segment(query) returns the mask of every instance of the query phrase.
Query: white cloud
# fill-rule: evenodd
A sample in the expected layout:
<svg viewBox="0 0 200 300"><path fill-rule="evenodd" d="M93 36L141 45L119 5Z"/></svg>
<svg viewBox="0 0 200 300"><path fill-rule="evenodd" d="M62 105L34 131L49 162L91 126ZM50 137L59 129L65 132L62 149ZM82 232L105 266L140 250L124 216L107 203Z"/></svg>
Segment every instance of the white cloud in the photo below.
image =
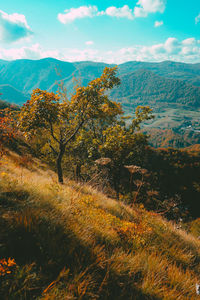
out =
<svg viewBox="0 0 200 300"><path fill-rule="evenodd" d="M70 23L77 19L85 18L90 17L90 18L95 16L98 14L98 10L96 6L81 6L78 8L72 8L65 10L65 13L63 14L59 13L58 15L58 19L61 23L65 24Z"/></svg>
<svg viewBox="0 0 200 300"><path fill-rule="evenodd" d="M128 5L124 5L123 7L118 8L114 6L110 7L107 8L105 12L105 14L112 17L123 18L133 19L133 10L129 8L129 6Z"/></svg>
<svg viewBox="0 0 200 300"><path fill-rule="evenodd" d="M195 19L195 24L198 24L200 21L200 12L199 14Z"/></svg>
<svg viewBox="0 0 200 300"><path fill-rule="evenodd" d="M68 49L64 49L63 51L55 50L46 50L42 48L40 44L35 44L29 47L13 48L8 49L2 48L0 48L0 59L8 60L25 59L40 59L48 57L52 57L58 59L66 61L77 61L94 60L92 61L98 60L98 58L103 61L103 57L101 57L101 55L98 50L88 48L84 49L78 49L74 48Z"/></svg>
<svg viewBox="0 0 200 300"><path fill-rule="evenodd" d="M8 49L2 48L0 48L0 59L8 60L23 59L39 59L47 57L53 57L58 59L60 58L60 54L59 51L55 50L47 50L45 51L39 44L35 44L29 47L13 48Z"/></svg>
<svg viewBox="0 0 200 300"><path fill-rule="evenodd" d="M114 6L109 7L104 11L99 11L97 7L95 6L82 6L78 8L72 8L67 10L66 9L64 14L58 14L58 19L61 23L65 24L70 23L77 19L89 17L91 18L97 16L101 16L106 15L111 17L124 18L133 19L133 10L129 8L128 4L123 6L118 8Z"/></svg>
<svg viewBox="0 0 200 300"><path fill-rule="evenodd" d="M165 42L161 43L154 44L149 46L143 45L135 45L131 47L125 47L114 51L112 50L108 50L102 51L88 47L85 47L85 49L69 48L61 51L55 50L46 50L42 48L39 44L35 44L29 47L13 48L10 49L0 48L0 59L10 60L23 58L28 59L39 59L47 57L51 57L66 61L84 61L86 60L104 62L117 64L129 61L152 61L156 62L160 61L169 60L187 62L193 63L200 62L200 41L193 38L189 38L181 41L173 37L169 37Z"/></svg>
<svg viewBox="0 0 200 300"><path fill-rule="evenodd" d="M110 63L122 63L128 61L149 61L156 62L168 60L179 61L191 63L200 62L200 41L193 38L191 38L181 41L175 38L170 37L163 43L156 44L149 46L136 45L131 47L123 48L117 51L113 51L106 55L106 59L103 60Z"/></svg>
<svg viewBox="0 0 200 300"><path fill-rule="evenodd" d="M196 43L196 39L194 38L189 38L182 41L183 46L184 45L192 45Z"/></svg>
<svg viewBox="0 0 200 300"><path fill-rule="evenodd" d="M90 49L86 48L88 49L66 49L63 54L63 58L62 59L64 60L73 62L74 61L102 61L102 59L101 55L98 50L94 49Z"/></svg>
<svg viewBox="0 0 200 300"><path fill-rule="evenodd" d="M137 2L137 6L134 9L134 13L135 17L145 17L150 13L154 13L158 12L163 13L165 9L166 0L140 0Z"/></svg>
<svg viewBox="0 0 200 300"><path fill-rule="evenodd" d="M177 54L180 50L181 46L179 42L176 38L170 37L166 40L166 41L163 46L167 53L172 54Z"/></svg>
<svg viewBox="0 0 200 300"><path fill-rule="evenodd" d="M66 9L64 13L59 13L58 15L58 19L61 23L66 24L70 23L76 20L76 19L87 18L93 18L93 17L106 15L110 17L125 18L132 20L136 17L145 17L150 13L154 13L158 12L163 13L165 9L165 4L167 0L139 0L134 8L132 9L127 5L122 6L124 7L118 7L112 6L108 7L105 11L99 11L97 7L98 6L81 6L77 8L74 8ZM160 22L157 21L155 24L155 27L161 26L163 23L162 21Z"/></svg>
<svg viewBox="0 0 200 300"><path fill-rule="evenodd" d="M86 41L85 44L89 46L94 44L94 42L92 41Z"/></svg>
<svg viewBox="0 0 200 300"><path fill-rule="evenodd" d="M16 13L10 14L10 15L0 10L0 41L5 42L15 42L22 39L29 37L33 34L30 28L27 23L25 16L21 14Z"/></svg>
<svg viewBox="0 0 200 300"><path fill-rule="evenodd" d="M163 25L163 21L155 21L154 26L155 27L159 27Z"/></svg>

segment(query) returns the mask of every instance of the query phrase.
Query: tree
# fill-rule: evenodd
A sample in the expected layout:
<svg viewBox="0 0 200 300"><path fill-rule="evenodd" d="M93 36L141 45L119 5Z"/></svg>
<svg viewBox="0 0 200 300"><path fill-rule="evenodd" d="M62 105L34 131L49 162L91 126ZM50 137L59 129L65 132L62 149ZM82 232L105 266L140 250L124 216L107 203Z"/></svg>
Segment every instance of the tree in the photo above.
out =
<svg viewBox="0 0 200 300"><path fill-rule="evenodd" d="M147 136L135 131L140 129L141 122L152 118L152 110L148 107L144 107L140 106L136 109L135 116L131 121L127 122L124 120L132 118L130 117L119 117L123 113L120 107L115 106L114 108L107 108L100 119L92 120L86 128L81 129L81 132L72 144L71 154L80 170L80 166L86 163L92 167L95 160L101 173L107 173L111 185L116 192L118 198L119 195L120 185L125 186L125 181L123 177L126 177L126 182L129 175L124 167L125 165L136 164L142 167L147 144ZM105 158L111 163L105 164ZM90 172L94 168L89 168Z"/></svg>
<svg viewBox="0 0 200 300"><path fill-rule="evenodd" d="M92 120L87 125L87 127L82 128L80 133L70 145L68 152L68 155L70 152L70 160L75 168L76 169L75 176L78 181L81 177L81 166L85 165L87 169L87 176L88 178L93 175L99 177L95 174L92 173L97 171L94 168L94 160L98 167L98 174L106 174L108 180L116 192L118 198L120 190L121 193L120 185L124 189L128 182L130 187L130 181L128 181L129 173L124 169L124 165L137 164L142 167L147 145L147 136L135 131L140 129L141 122L148 120L152 118L152 110L148 107L138 106L135 112L135 116L132 121L128 120L130 122L125 122L126 119L130 119L132 117L119 117L123 113L120 106L114 105L116 106L108 108L104 106L104 110L100 119ZM110 163L104 164L106 157L106 161L110 161ZM103 176L102 180L105 180L105 176Z"/></svg>
<svg viewBox="0 0 200 300"><path fill-rule="evenodd" d="M92 174L92 169L90 167L94 166L94 160L99 158L99 154L98 149L104 140L103 135L103 131L107 128L115 125L118 121L119 117L123 112L120 104L110 101L108 106L108 103L102 105L101 111L98 118L89 120L86 126L82 127L79 133L74 140L67 149L67 153L70 154L70 160L74 167L75 171L74 173L76 180L82 180L81 169L84 164L87 169L87 173L86 177L89 178L90 174Z"/></svg>
<svg viewBox="0 0 200 300"><path fill-rule="evenodd" d="M10 141L15 135L15 130L13 126L14 120L12 111L8 108L7 108L0 111L0 157L4 154L5 150L5 144L8 144Z"/></svg>
<svg viewBox="0 0 200 300"><path fill-rule="evenodd" d="M128 165L136 164L142 166L146 149L147 143L147 136L142 133L136 132L135 131L140 129L140 124L144 121L149 120L153 118L152 114L152 110L147 106L138 106L135 112L135 116L131 122L125 122L123 117L105 128L103 128L101 136L102 136L98 149L100 157L110 158L112 163L108 165L110 176L111 183L116 191L117 198L119 198L120 186L123 180L123 189L126 185L124 184L128 177L123 166ZM125 117L125 119L129 119L132 117Z"/></svg>
<svg viewBox="0 0 200 300"><path fill-rule="evenodd" d="M81 128L86 127L91 122L100 119L104 113L105 107L118 106L114 102L110 101L105 93L107 90L112 89L115 85L119 85L120 81L116 75L117 67L105 68L101 77L92 81L85 87L78 87L74 95L72 95L71 100L67 100L65 91L61 91L61 93L57 94L52 93L38 89L34 90L30 100L25 104L21 110L19 118L19 127L24 132L26 137L38 134L47 134L49 146L56 156L56 162L58 178L59 183L63 183L62 160L67 146L75 139Z"/></svg>

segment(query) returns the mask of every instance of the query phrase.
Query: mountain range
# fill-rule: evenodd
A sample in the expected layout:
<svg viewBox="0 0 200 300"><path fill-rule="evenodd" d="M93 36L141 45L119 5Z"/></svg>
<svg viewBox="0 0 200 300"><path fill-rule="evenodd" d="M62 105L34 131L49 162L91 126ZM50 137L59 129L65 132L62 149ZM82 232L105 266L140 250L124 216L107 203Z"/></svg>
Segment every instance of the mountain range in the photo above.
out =
<svg viewBox="0 0 200 300"><path fill-rule="evenodd" d="M181 104L192 107L198 107L200 103L200 64L189 64L166 61L159 63L137 62L128 62L119 65L118 74L121 80L121 85L113 90L110 95L114 99L121 102L125 107L140 104L153 104L161 102ZM114 66L103 63L87 62L77 62L73 63L61 61L51 58L37 60L22 60L8 61L0 60L0 91L2 94L1 99L13 103L22 104L28 99L34 88L56 91L57 87L56 82L63 80L69 92L73 92L74 80L75 77L81 84L85 85L91 80L100 76L105 66Z"/></svg>

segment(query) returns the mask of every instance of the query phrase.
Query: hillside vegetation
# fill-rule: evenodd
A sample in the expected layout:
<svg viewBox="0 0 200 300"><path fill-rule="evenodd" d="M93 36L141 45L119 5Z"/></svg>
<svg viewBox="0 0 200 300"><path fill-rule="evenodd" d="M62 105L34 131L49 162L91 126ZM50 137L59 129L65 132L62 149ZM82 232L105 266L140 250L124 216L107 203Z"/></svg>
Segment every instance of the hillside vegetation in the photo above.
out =
<svg viewBox="0 0 200 300"><path fill-rule="evenodd" d="M56 175L38 160L28 155L18 155L9 151L1 160L0 169L0 224L1 228L0 253L0 280L0 299L134 299L197 299L195 285L199 282L200 274L200 241L196 238L177 228L157 214L145 211L142 207L128 206L118 201L108 198L85 184L79 184L66 180L64 185L57 184Z"/></svg>
<svg viewBox="0 0 200 300"><path fill-rule="evenodd" d="M151 71L145 69L123 75L121 78L122 85L118 88L112 89L111 96L119 101L124 104L132 106L138 105L142 103L143 105L148 103L148 105L156 104L158 102L170 103L183 104L187 106L193 106L198 107L200 104L200 88L188 84L183 81L177 80L167 79L157 75Z"/></svg>
<svg viewBox="0 0 200 300"><path fill-rule="evenodd" d="M199 144L200 142L200 132L195 132L191 130L183 131L179 131L177 132L171 129L168 129L150 128L147 127L142 130L147 134L149 134L149 143L154 147L161 147L165 148L170 147L179 148L192 147Z"/></svg>

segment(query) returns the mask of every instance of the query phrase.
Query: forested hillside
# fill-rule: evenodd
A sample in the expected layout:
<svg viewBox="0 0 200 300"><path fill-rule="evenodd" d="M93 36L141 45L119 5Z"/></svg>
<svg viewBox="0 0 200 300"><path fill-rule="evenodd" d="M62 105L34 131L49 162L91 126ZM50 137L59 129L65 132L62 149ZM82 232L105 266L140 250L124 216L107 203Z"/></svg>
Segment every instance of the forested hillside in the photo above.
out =
<svg viewBox="0 0 200 300"><path fill-rule="evenodd" d="M122 84L119 87L112 90L111 95L112 99L117 99L124 105L133 107L137 105L141 105L147 104L151 106L158 105L162 102L162 103L170 105L172 103L177 104L181 104L186 106L199 107L200 105L200 87L195 87L182 81L178 80L167 79L157 75L151 71L143 69L120 76Z"/></svg>
<svg viewBox="0 0 200 300"><path fill-rule="evenodd" d="M158 63L144 62L127 62L121 65L120 64L121 69L120 73L122 74L126 74L132 71L136 71L142 69L150 70L151 71L158 75L162 76L166 78L178 79L183 80L191 84L198 86L200 86L200 65L199 63L195 64L189 64L178 62L169 61L165 61L163 62Z"/></svg>

